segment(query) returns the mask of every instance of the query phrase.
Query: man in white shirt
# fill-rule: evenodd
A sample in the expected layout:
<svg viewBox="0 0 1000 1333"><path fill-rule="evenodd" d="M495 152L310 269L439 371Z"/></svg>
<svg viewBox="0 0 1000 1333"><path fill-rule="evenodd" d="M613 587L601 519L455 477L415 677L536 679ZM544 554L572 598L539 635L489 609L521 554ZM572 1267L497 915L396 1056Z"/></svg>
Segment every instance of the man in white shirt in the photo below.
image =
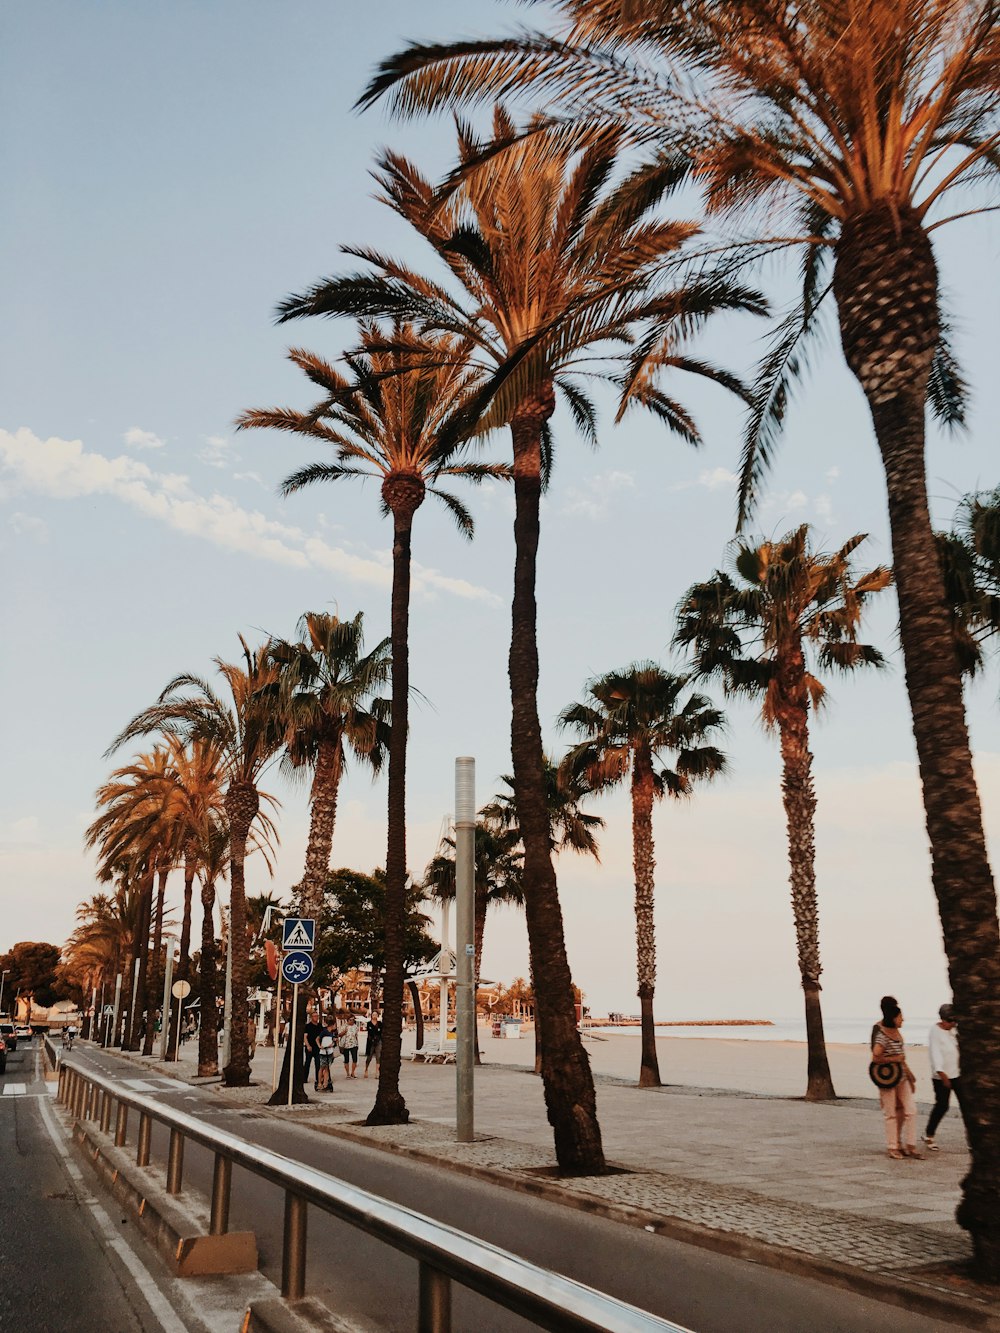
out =
<svg viewBox="0 0 1000 1333"><path fill-rule="evenodd" d="M949 1106L951 1092L954 1091L960 1108L963 1112L958 1045L954 1007L948 1003L939 1008L940 1021L929 1030L928 1047L935 1101L923 1139L927 1151L938 1151L938 1146L935 1141L935 1133Z"/></svg>

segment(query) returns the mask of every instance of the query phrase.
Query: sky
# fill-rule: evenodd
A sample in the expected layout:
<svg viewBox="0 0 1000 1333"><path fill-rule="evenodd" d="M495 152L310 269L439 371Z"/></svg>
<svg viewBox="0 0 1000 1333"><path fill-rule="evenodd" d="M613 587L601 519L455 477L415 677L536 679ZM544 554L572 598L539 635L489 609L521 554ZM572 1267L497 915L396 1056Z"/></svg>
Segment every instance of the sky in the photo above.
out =
<svg viewBox="0 0 1000 1333"><path fill-rule="evenodd" d="M82 833L94 815L93 793L115 762L104 753L119 729L179 671L207 674L246 637L291 636L303 611L363 612L370 644L389 632L390 534L373 485L278 497L280 479L317 455L314 446L232 427L246 407L311 404L309 387L284 354L293 343L336 359L351 331L319 320L275 328L272 313L282 296L348 266L338 248L361 242L424 263L421 246L374 196L369 173L377 149L392 144L434 176L450 164L454 134L446 117L395 125L380 107L359 116L351 108L376 62L410 38L497 34L526 21L516 4L377 1L363 12L333 0L177 0L157 7L128 0L38 0L5 8L0 24L0 168L7 189L0 219L0 665L6 761L0 770L0 950L21 939L64 940L78 904L98 889ZM697 453L640 417L603 425L594 451L557 417L557 466L544 506L539 573L540 711L548 747L565 746L554 720L593 676L647 657L669 664L674 608L686 588L720 566L733 533L741 414L718 390L684 386L706 440ZM948 994L891 593L866 622L890 669L866 679L833 682L829 709L814 725L818 878L827 1013L865 1016L887 990L914 1012L931 1013ZM656 813L657 1018L794 1017L800 1012L776 746L747 705L727 704L729 775ZM496 485L469 496L478 534L468 545L438 506L425 505L415 521L410 679L425 697L410 711L409 862L419 878L452 809L454 757L475 755L481 804L510 769L506 666L513 553L511 496ZM796 402L752 531L767 538L809 521L821 550L866 531L860 560L890 562L883 480L866 407L832 340ZM942 282L975 404L964 436L930 438L927 470L936 523L946 527L963 492L997 484L998 222L987 216L935 232ZM596 803L606 822L599 865L565 855L557 865L571 968L594 1013L636 1012L630 818L624 793ZM366 870L384 862L385 787L351 768L341 797L333 862ZM971 733L993 859L1000 836L1000 745L995 667L967 693ZM248 867L248 891L285 893L300 878L307 827L306 791L271 773L264 785L281 799L281 846L273 884L260 860ZM528 972L524 919L508 910L488 923L483 973L504 982ZM744 372L762 349L760 323L733 317L712 334L711 353ZM780 300L781 274L764 275Z"/></svg>

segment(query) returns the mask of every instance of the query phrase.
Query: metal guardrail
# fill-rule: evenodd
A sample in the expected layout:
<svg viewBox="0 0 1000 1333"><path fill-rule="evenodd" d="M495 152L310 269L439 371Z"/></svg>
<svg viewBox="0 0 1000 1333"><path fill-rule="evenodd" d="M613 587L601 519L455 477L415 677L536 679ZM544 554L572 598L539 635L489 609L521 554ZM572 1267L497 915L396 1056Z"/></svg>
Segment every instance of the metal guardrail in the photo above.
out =
<svg viewBox="0 0 1000 1333"><path fill-rule="evenodd" d="M545 1329L568 1333L687 1333L682 1327L538 1266L415 1211L348 1184L328 1174L206 1124L188 1114L165 1106L63 1058L59 1063L58 1098L78 1121L98 1120L103 1133L111 1134L112 1110L115 1106L114 1145L127 1147L129 1110L140 1113L135 1146L137 1166L149 1165L153 1121L164 1124L170 1132L166 1173L168 1194L179 1194L183 1186L184 1143L188 1138L215 1153L211 1206L210 1234L225 1234L228 1229L232 1168L235 1164L285 1190L281 1294L292 1301L305 1295L308 1205L317 1207L417 1260L419 1267L417 1333L451 1333L451 1282L457 1282Z"/></svg>

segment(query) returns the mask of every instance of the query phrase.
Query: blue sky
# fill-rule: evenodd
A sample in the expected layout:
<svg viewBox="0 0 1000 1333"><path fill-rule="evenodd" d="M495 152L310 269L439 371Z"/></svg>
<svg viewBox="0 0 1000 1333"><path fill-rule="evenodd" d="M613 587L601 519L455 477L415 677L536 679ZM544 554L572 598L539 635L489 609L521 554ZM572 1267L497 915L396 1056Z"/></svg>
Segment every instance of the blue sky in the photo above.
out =
<svg viewBox="0 0 1000 1333"><path fill-rule="evenodd" d="M271 314L281 296L341 267L340 244L376 244L422 262L421 251L373 195L368 170L379 145L402 147L432 174L451 159L447 120L392 125L379 109L358 117L350 108L375 62L406 38L505 31L526 17L514 4L378 3L361 13L328 0L286 0L282 5L216 0L140 6L132 0L39 0L6 10L0 52L0 163L7 189L0 224L0 531L6 760L0 780L1 947L23 938L64 939L77 903L96 887L82 840L111 737L179 671L209 672L213 656L235 654L238 635L290 634L305 609L364 610L371 642L388 632L388 534L374 486L277 498L281 477L314 454L307 446L257 433L235 437L231 422L244 407L312 401L304 380L283 358L293 341L335 358L348 331L320 322L275 329ZM542 717L549 743L560 745L552 721L592 674L668 651L673 608L687 585L715 569L732 534L740 416L712 389L686 390L707 438L698 454L640 418L604 428L595 453L560 422L556 475L545 504L539 585ZM818 866L828 1011L863 1015L886 989L927 1013L946 987L890 596L869 625L893 665L877 679L834 683L828 717L817 724ZM775 748L745 707L730 708L731 775L687 805L657 812L659 1016L794 1015L799 1009ZM482 801L509 767L506 662L512 554L510 497L496 488L471 498L479 533L470 547L431 505L415 522L411 678L426 697L411 723L410 861L419 875L450 809L453 756L475 754ZM824 547L866 530L869 563L889 560L883 482L864 402L831 344L794 411L755 529L770 537L808 519ZM945 525L961 492L997 483L997 223L988 217L936 233L943 280L976 403L967 435L932 439L927 463L936 518ZM608 823L600 867L564 859L560 871L572 968L596 1010L634 1009L629 813L622 797L599 803ZM384 789L352 771L343 796L333 859L366 869L384 859ZM970 692L970 717L988 829L1000 835L1000 756L994 671ZM297 882L307 829L304 792L271 782L284 804L276 888ZM522 920L507 914L489 926L485 971L506 980L528 969ZM740 369L761 349L757 324L733 319L712 337L713 353ZM250 889L269 887L258 865Z"/></svg>

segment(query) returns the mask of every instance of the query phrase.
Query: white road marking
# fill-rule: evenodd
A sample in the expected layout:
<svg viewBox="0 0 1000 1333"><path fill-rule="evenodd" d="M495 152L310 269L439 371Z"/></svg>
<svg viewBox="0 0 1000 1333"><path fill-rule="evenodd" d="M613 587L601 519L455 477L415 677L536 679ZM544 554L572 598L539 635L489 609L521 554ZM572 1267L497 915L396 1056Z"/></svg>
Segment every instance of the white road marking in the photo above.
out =
<svg viewBox="0 0 1000 1333"><path fill-rule="evenodd" d="M3 1091L3 1096L21 1096L27 1093L27 1084L23 1083L11 1083L4 1086Z"/></svg>
<svg viewBox="0 0 1000 1333"><path fill-rule="evenodd" d="M39 1107L43 1122L57 1150L61 1155L65 1169L82 1194L82 1200L90 1210L102 1239L108 1248L113 1249L127 1269L165 1333L190 1333L189 1329L177 1316L152 1275L138 1255L122 1237L99 1201L87 1190L83 1175L73 1160L49 1106L43 1100Z"/></svg>

